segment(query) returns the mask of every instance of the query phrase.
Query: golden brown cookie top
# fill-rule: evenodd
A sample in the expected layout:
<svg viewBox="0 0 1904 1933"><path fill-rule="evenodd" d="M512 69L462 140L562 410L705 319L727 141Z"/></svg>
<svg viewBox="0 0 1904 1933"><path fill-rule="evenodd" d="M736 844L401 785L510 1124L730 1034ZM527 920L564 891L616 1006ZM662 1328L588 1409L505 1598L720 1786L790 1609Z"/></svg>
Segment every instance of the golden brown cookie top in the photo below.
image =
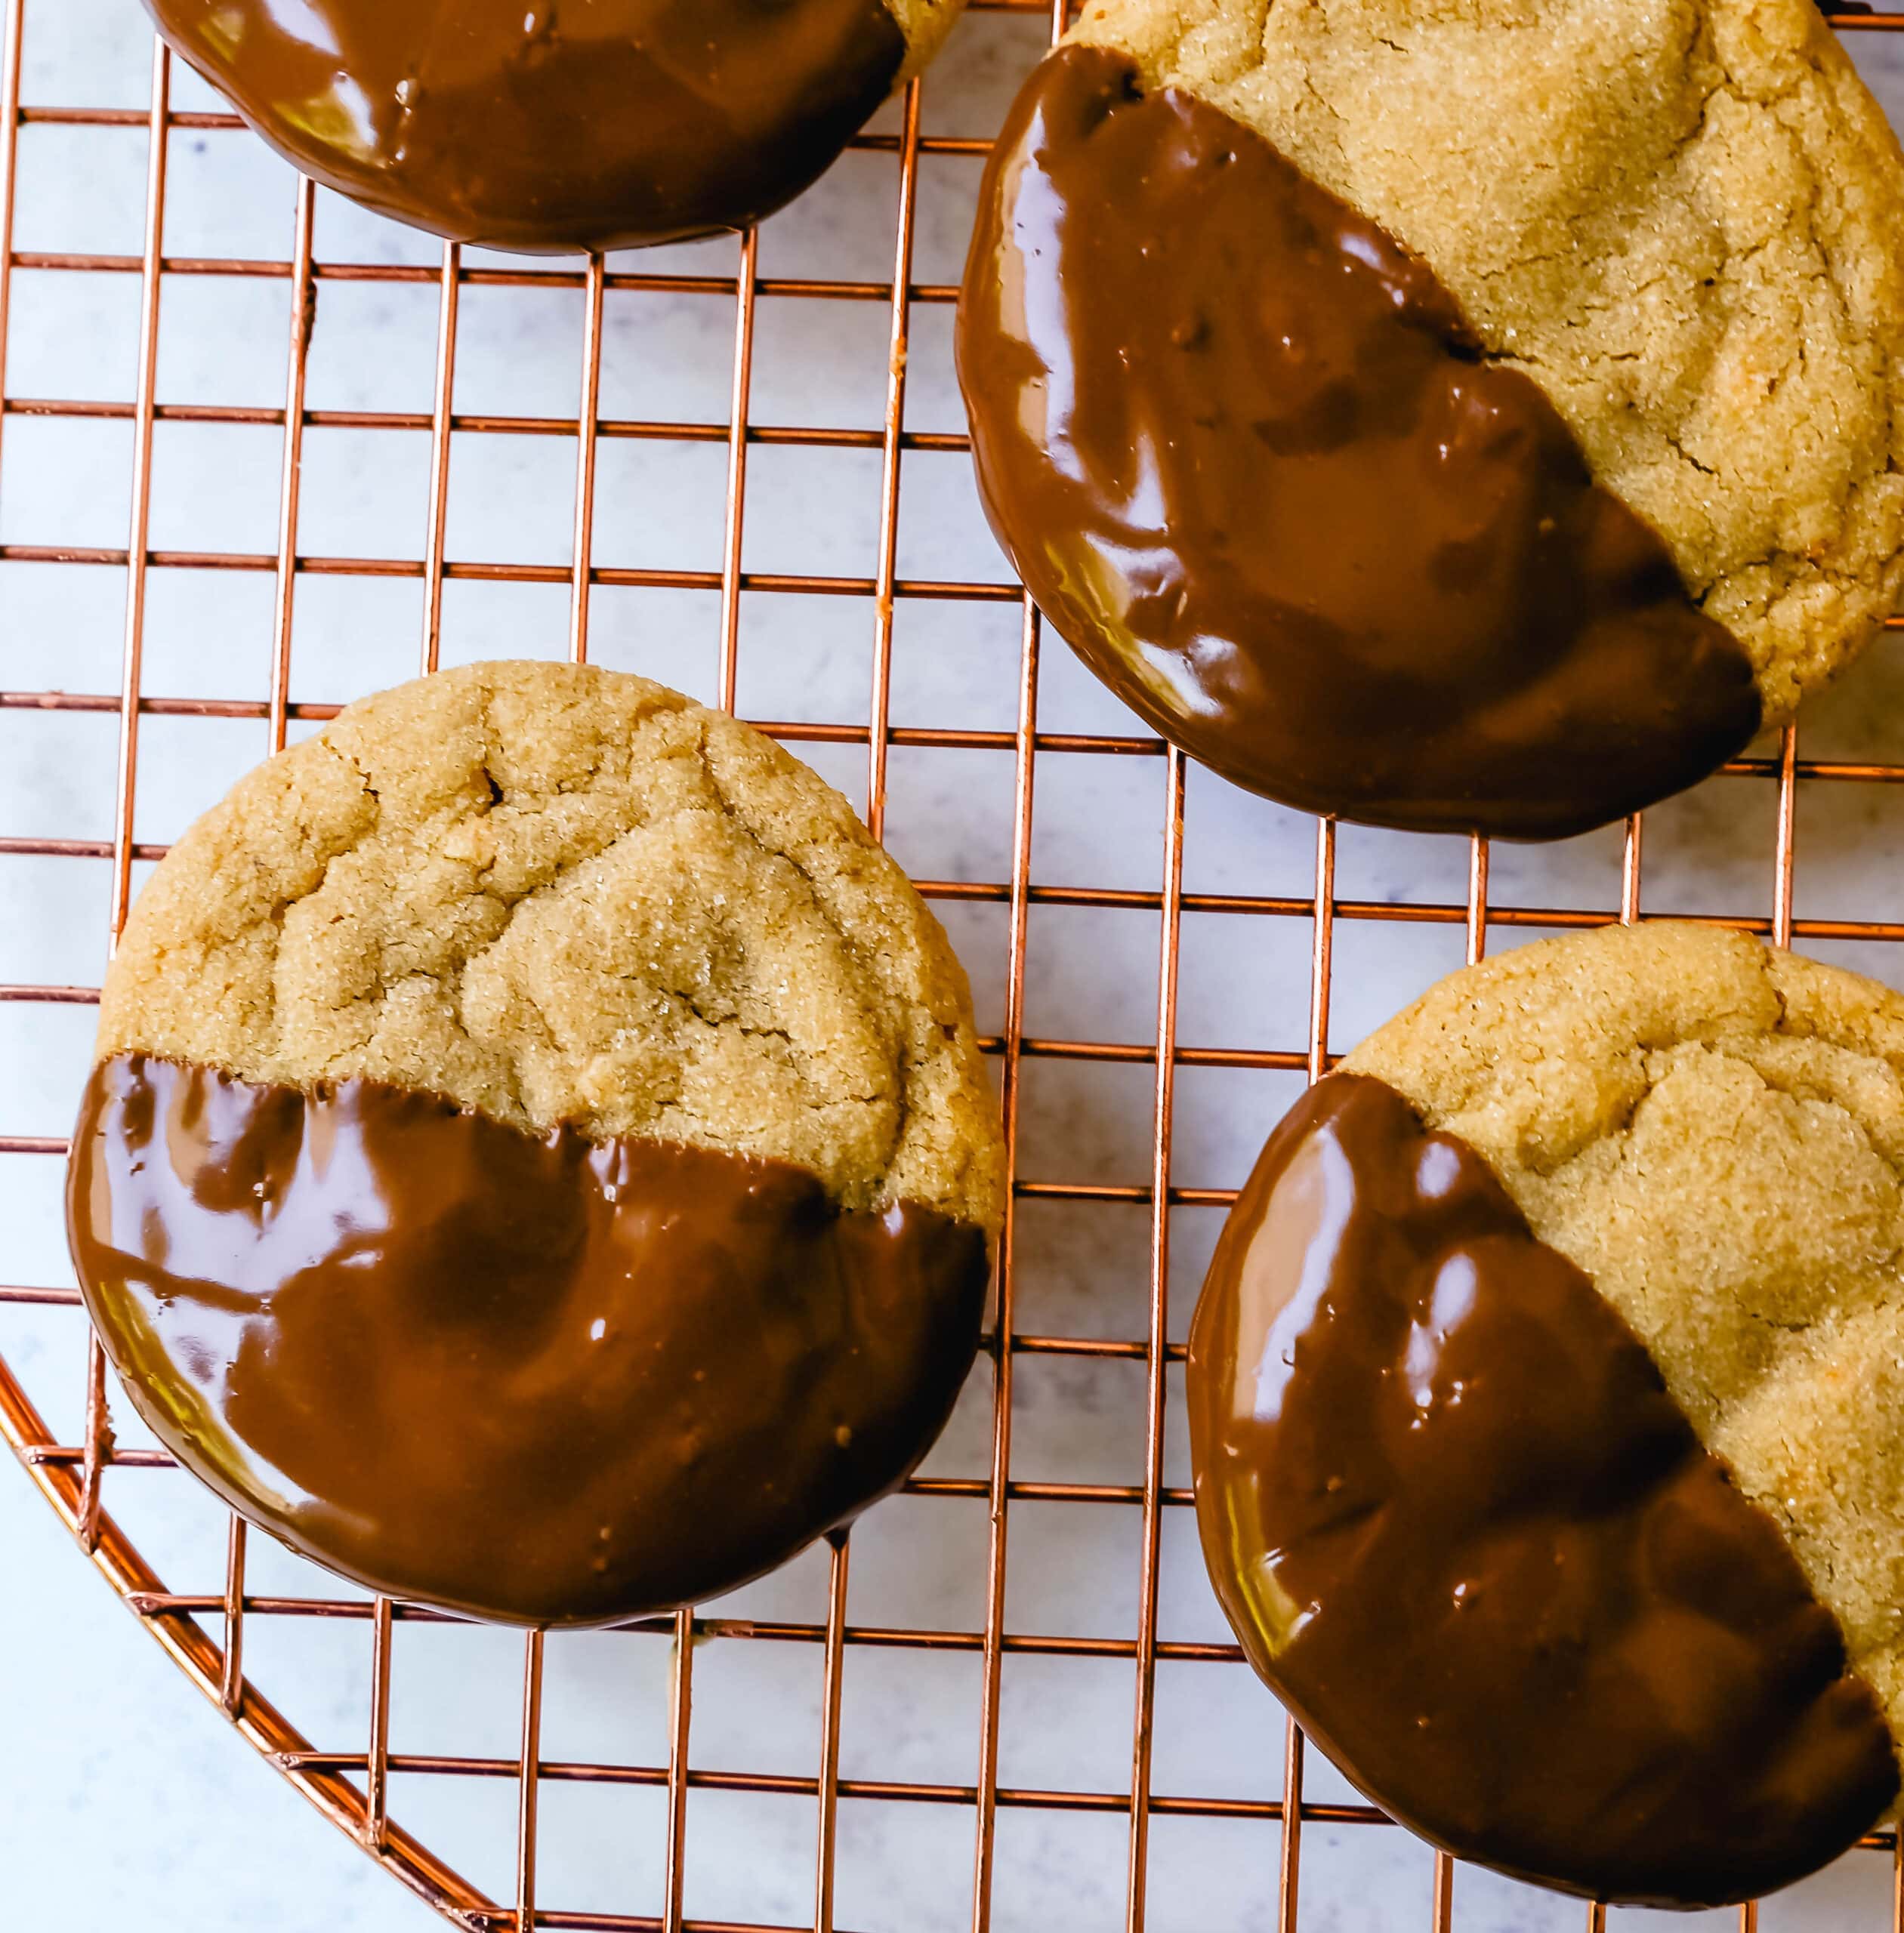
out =
<svg viewBox="0 0 1904 1933"><path fill-rule="evenodd" d="M1328 0L1301 8L1257 0L1091 0L1072 37L1133 54L1147 87L1180 86L1260 132L1310 176L1421 254L1457 298L1492 357L1528 371L1557 406L1603 482L1660 531L1701 608L1733 632L1753 659L1768 721L1779 719L1858 650L1895 605L1904 578L1904 162L1894 135L1810 0L1651 0L1612 9L1578 0L1483 0L1433 10L1403 0Z"/></svg>
<svg viewBox="0 0 1904 1933"><path fill-rule="evenodd" d="M816 1173L843 1207L904 1198L996 1231L1004 1174L996 1108L977 1048L966 978L935 918L838 793L760 733L644 679L588 667L505 661L443 672L351 704L318 734L256 768L174 845L140 896L103 987L97 1058L132 1051L208 1064L248 1081L301 1087L356 1076L434 1092L516 1127L542 1131L566 1123L595 1140L626 1135L789 1161Z"/></svg>
<svg viewBox="0 0 1904 1933"><path fill-rule="evenodd" d="M1583 933L1520 948L1454 974L1364 1043L1343 1064L1399 1090L1434 1130L1455 1135L1483 1158L1541 1240L1582 1269L1637 1333L1702 1441L1783 1530L1813 1589L1842 1625L1851 1665L1876 1689L1896 1734L1904 1735L1904 997L1872 982L1720 929L1662 922Z"/></svg>

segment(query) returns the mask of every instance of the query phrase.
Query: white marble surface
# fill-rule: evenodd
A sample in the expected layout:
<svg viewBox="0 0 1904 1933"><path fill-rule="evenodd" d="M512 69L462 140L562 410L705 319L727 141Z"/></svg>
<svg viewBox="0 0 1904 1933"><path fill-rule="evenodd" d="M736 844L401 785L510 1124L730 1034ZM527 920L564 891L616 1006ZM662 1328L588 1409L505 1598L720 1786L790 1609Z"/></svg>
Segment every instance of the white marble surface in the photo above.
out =
<svg viewBox="0 0 1904 1933"><path fill-rule="evenodd" d="M420 1933L432 1917L305 1808L170 1669L16 1472L0 1470L0 1922L22 1933L329 1929ZM977 1768L979 1663L972 1655L853 1650L844 1681L843 1774L965 1783ZM1004 1784L1116 1792L1128 1785L1134 1675L1128 1663L1011 1657L1004 1664L1000 1776ZM933 1933L969 1922L973 1811L969 1807L841 1802L837 1916L843 1927ZM1130 1635L1137 1618L1138 1514L1125 1505L1013 1506L1007 1622L1017 1632ZM1185 919L1178 1037L1192 1044L1300 1047L1306 1034L1310 923L1193 914ZM1156 916L1038 908L1032 922L1026 1024L1034 1034L1143 1042L1154 1029ZM0 544L123 545L131 474L129 426L11 415L0 453ZM1051 754L1038 761L1035 880L1155 889L1161 867L1162 761ZM917 1498L882 1505L855 1534L850 1620L977 1630L983 1623L983 1505ZM878 527L878 453L755 447L750 460L747 567L870 575ZM880 424L887 316L882 304L763 299L751 414L757 424ZM818 1765L818 1648L722 1640L696 1653L693 1764L811 1775ZM1020 1322L1028 1330L1142 1335L1147 1268L1143 1210L1029 1205L1023 1218ZM289 293L284 280L169 277L165 291L157 393L164 402L282 403ZM873 617L869 599L753 595L743 601L741 704L756 717L864 720ZM135 375L137 278L21 270L14 277L8 395L129 399ZM689 1808L686 1906L691 1916L797 1921L811 1914L813 1803L698 1791ZM276 430L164 424L156 435L152 544L162 549L271 551L281 451ZM1242 1667L1166 1662L1158 1673L1155 1790L1176 1795L1273 1796L1280 1785L1281 1714ZM999 1813L994 1926L1078 1933L1122 1924L1126 1826L1120 1816L1007 1807ZM146 168L143 131L27 126L20 140L18 248L137 252ZM606 312L605 415L725 419L733 305L721 297L612 294ZM718 567L724 448L618 439L601 447L596 561ZM1142 1475L1142 1366L1023 1358L1017 1369L1014 1475L1130 1483ZM143 686L150 695L264 696L273 584L267 573L153 572ZM421 555L428 445L414 433L309 430L300 548L316 554ZM0 688L116 689L125 584L120 570L0 563ZM433 380L434 288L322 282L307 400L313 408L428 410ZM1651 910L1770 910L1773 788L1720 779L1649 815L1645 902ZM1019 624L1011 606L906 601L896 618L892 712L902 724L1013 725ZM399 1629L392 1748L513 1756L519 1641L479 1630ZM657 1638L595 1635L550 1640L545 1756L665 1763L668 1646ZM560 437L458 437L448 526L452 558L568 562L574 445ZM461 412L573 415L582 317L578 291L465 290L455 404ZM900 748L892 754L889 841L922 875L999 880L1010 871L1009 756ZM654 1790L545 1785L540 1899L548 1909L656 1910L664 1813ZM1149 1070L1028 1062L1021 1171L1074 1181L1148 1179ZM174 134L166 253L283 257L290 246L291 176L247 135ZM0 834L110 837L114 720L0 710ZM1153 1825L1149 1913L1160 1933L1242 1933L1273 1924L1276 1828L1159 1817ZM298 584L293 697L335 701L407 674L416 660L418 584L309 575ZM1800 915L1898 918L1904 789L1807 785L1799 797ZM0 858L0 981L96 983L103 959L107 868L91 860ZM23 95L29 104L144 105L150 42L133 0L28 0ZM1315 1933L1427 1925L1429 1859L1398 1831L1313 1825L1303 1835L1301 1926ZM320 1745L361 1750L367 1725L368 1627L257 1617L246 1633L255 1678ZM763 275L890 276L895 163L858 154L762 235ZM1314 825L1192 773L1184 866L1190 889L1309 895ZM137 835L168 839L265 749L261 724L152 717L143 728ZM89 1010L0 1003L0 1133L63 1133L86 1062ZM1458 928L1344 921L1337 927L1333 1044L1344 1047L1461 957ZM1290 1093L1291 1077L1189 1069L1178 1081L1175 1180L1233 1185ZM598 590L595 653L711 695L719 605L708 593ZM1004 575L959 457L918 453L903 466L901 575L987 580ZM186 1477L111 1472L106 1500L177 1589L221 1588L222 1515ZM397 1778L395 1812L499 1898L511 1888L512 1783ZM926 92L929 131L988 133L1041 29L994 14L969 20ZM565 590L452 583L445 602L444 661L563 648ZM1345 830L1338 891L1350 899L1455 902L1466 890L1463 846ZM63 1441L79 1433L82 1331L76 1313L0 1307L0 1348ZM0 1156L0 1280L66 1283L54 1162ZM1496 905L1615 905L1620 845L1607 835L1494 856ZM1884 646L1806 722L1808 754L1897 757L1904 658ZM1888 1862L1863 1854L1766 1908L1764 1926L1841 1933L1887 1924ZM960 263L976 164L933 157L921 167L916 278L948 282ZM1223 1637L1183 1510L1166 1512L1161 1627L1167 1639ZM1582 1910L1464 1869L1455 1924L1474 1933L1577 1927ZM909 426L958 427L945 307L915 312ZM1128 718L1053 644L1044 658L1039 721L1047 730L1128 730ZM431 244L320 197L316 246L323 259L434 262ZM1002 908L947 907L988 1028L999 1024L1006 950ZM730 1608L808 1621L824 1616L824 1565L810 1556ZM1180 1335L1214 1228L1208 1210L1174 1215L1171 1327ZM943 1475L985 1471L989 1392L980 1380L929 1467ZM256 1540L250 1586L261 1592L335 1589ZM1904 953L1870 945L1818 948L1904 985ZM731 273L732 242L668 252L668 264ZM864 753L833 748L814 761L858 797ZM1867 39L1870 67L1904 103L1904 64ZM1165 1481L1187 1481L1176 1386ZM1341 1796L1340 1781L1313 1759L1308 1796ZM211 104L181 76L177 105Z"/></svg>

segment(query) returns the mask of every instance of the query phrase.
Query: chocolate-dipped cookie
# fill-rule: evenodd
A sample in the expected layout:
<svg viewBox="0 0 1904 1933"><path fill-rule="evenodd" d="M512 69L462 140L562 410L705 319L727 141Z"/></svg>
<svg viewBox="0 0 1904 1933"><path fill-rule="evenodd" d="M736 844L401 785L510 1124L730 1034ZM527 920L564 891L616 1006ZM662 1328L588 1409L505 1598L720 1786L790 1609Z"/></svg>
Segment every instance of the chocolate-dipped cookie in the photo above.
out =
<svg viewBox="0 0 1904 1933"><path fill-rule="evenodd" d="M1019 96L988 168L960 304L956 344L981 494L994 529L1046 615L1089 665L1149 723L1233 782L1304 808L1410 828L1557 837L1618 818L1705 776L1856 655L1895 606L1904 572L1904 155L1811 0L1652 0L1612 11L1569 0L1427 11L1403 0L1267 7L1242 0L1095 0Z"/></svg>
<svg viewBox="0 0 1904 1933"><path fill-rule="evenodd" d="M443 673L363 701L250 774L172 848L140 895L104 985L96 1061L73 1139L69 1231L88 1308L134 1404L179 1459L247 1515L298 1549L376 1590L508 1621L598 1624L702 1599L768 1569L903 1481L938 1435L974 1357L1001 1201L1001 1143L961 970L930 911L836 793L762 735L644 680L583 667L501 663Z"/></svg>
<svg viewBox="0 0 1904 1933"><path fill-rule="evenodd" d="M1738 1901L1802 1877L1847 1848L1897 1803L1904 1689L1904 997L1724 930L1661 922L1542 942L1452 975L1311 1088L1272 1136L1221 1236L1192 1328L1187 1381L1199 1527L1214 1587L1251 1661L1347 1774L1384 1809L1445 1848L1526 1879L1609 1900L1694 1907Z"/></svg>
<svg viewBox="0 0 1904 1933"><path fill-rule="evenodd" d="M163 35L287 160L333 189L382 212L456 240L528 252L624 248L747 226L778 209L816 180L883 100L933 57L965 0L147 0Z"/></svg>

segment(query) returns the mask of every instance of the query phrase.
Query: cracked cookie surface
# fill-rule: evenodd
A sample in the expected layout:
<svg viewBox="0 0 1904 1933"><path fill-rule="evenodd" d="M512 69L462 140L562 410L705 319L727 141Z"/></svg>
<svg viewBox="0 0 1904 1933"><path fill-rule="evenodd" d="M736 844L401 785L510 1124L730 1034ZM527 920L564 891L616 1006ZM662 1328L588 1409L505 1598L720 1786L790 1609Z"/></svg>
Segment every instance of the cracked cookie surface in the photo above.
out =
<svg viewBox="0 0 1904 1933"><path fill-rule="evenodd" d="M1870 981L1721 930L1663 922L1576 935L1518 949L1452 975L1345 1059L1344 1070L1375 1076L1401 1093L1435 1129L1458 1136L1485 1159L1541 1239L1584 1270L1640 1337L1701 1438L1783 1529L1815 1592L1840 1620L1853 1666L1876 1690L1896 1735L1904 1736L1904 997Z"/></svg>
<svg viewBox="0 0 1904 1933"><path fill-rule="evenodd" d="M1904 587L1904 160L1894 135L1810 0L1091 0L1072 37L1134 55L1147 87L1180 86L1260 132L1309 174L1421 254L1458 299L1488 350L1535 378L1578 437L1597 476L1660 532L1701 609L1732 630L1751 657L1768 723L1777 722L1865 643Z"/></svg>
<svg viewBox="0 0 1904 1933"><path fill-rule="evenodd" d="M818 1175L844 1207L906 1198L996 1232L1003 1169L997 1111L974 1034L967 980L937 920L838 793L761 734L644 679L588 667L507 661L443 672L351 704L319 733L255 769L174 845L138 899L103 987L97 1055L143 1052L297 1088L356 1076L434 1092L512 1125L540 1132L564 1123L595 1139L636 1136L792 1161Z"/></svg>

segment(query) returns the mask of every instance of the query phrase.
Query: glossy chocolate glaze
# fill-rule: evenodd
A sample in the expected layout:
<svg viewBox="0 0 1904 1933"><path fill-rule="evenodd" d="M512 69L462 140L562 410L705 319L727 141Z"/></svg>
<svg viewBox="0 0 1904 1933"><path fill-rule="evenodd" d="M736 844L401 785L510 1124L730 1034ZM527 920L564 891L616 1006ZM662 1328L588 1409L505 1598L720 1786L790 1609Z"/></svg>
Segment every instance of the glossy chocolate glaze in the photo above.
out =
<svg viewBox="0 0 1904 1933"><path fill-rule="evenodd" d="M1212 1580L1250 1660L1324 1750L1384 1810L1449 1851L1537 1882L1610 1899L1677 1905L1729 1904L1792 1881L1831 1860L1872 1826L1899 1787L1888 1725L1771 1518L1736 1490L1668 1394L1646 1350L1582 1272L1538 1240L1487 1166L1464 1142L1427 1130L1406 1099L1378 1081L1337 1074L1313 1087L1272 1136L1221 1236L1192 1329L1188 1380L1198 1519Z"/></svg>
<svg viewBox="0 0 1904 1933"><path fill-rule="evenodd" d="M1730 634L1693 608L1659 537L1592 477L1570 431L1529 377L1483 357L1455 301L1427 266L1227 114L1177 89L1142 95L1127 57L1079 45L1048 58L1018 97L989 165L959 308L956 347L981 492L994 529L1046 615L1092 669L1156 729L1236 783L1305 809L1412 828L1556 837L1619 817L1696 781L1745 745L1761 716L1749 662Z"/></svg>
<svg viewBox="0 0 1904 1933"><path fill-rule="evenodd" d="M845 1521L908 1475L942 1428L974 1355L989 1269L983 1232L914 1204L841 1213L810 1173L788 1164L631 1139L593 1144L566 1128L538 1139L424 1094L352 1080L308 1096L143 1056L115 1056L94 1070L76 1131L69 1183L69 1235L89 1309L138 1409L169 1448L241 1511L310 1555L378 1590L510 1622L598 1624L693 1602L745 1581Z"/></svg>
<svg viewBox="0 0 1904 1933"><path fill-rule="evenodd" d="M526 251L626 248L747 225L779 208L815 181L890 91L906 57L906 40L884 0L147 0L164 35L285 158L328 185L386 214L456 239Z"/></svg>

